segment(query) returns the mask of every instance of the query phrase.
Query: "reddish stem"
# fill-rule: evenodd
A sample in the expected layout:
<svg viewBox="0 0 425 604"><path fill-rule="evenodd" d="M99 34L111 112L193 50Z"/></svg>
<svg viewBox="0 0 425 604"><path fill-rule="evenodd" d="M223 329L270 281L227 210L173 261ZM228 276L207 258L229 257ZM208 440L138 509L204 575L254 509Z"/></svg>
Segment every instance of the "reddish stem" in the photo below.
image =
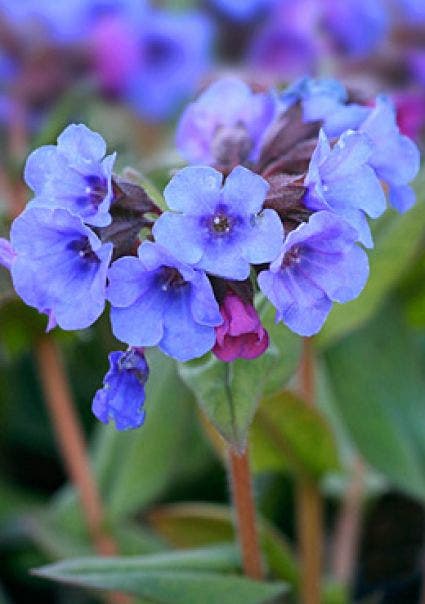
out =
<svg viewBox="0 0 425 604"><path fill-rule="evenodd" d="M65 373L58 348L51 337L45 336L39 340L36 346L36 353L42 385L50 414L67 471L78 492L89 532L97 552L102 555L111 555L116 554L116 547L104 527L104 515L99 494L86 451L83 433L74 409L69 387L65 377Z"/></svg>
<svg viewBox="0 0 425 604"><path fill-rule="evenodd" d="M245 575L253 579L260 580L264 577L262 565L256 521L255 507L253 498L252 487L249 463L249 456L247 447L242 453L230 447L229 452L229 465L232 491L240 546L244 571Z"/></svg>
<svg viewBox="0 0 425 604"><path fill-rule="evenodd" d="M357 457L353 470L353 477L345 493L338 518L335 526L332 564L333 570L333 575L335 579L345 585L350 586L352 582L354 573L359 543L363 500L365 487L364 483L365 473L365 468L361 459Z"/></svg>
<svg viewBox="0 0 425 604"><path fill-rule="evenodd" d="M320 604L321 596L321 581L323 538L322 498L317 484L307 476L301 476L298 481L297 490L297 518L299 549L301 564L301 604ZM313 407L315 400L314 358L312 342L308 339L304 339L303 352L299 374L299 388L300 394L305 402Z"/></svg>

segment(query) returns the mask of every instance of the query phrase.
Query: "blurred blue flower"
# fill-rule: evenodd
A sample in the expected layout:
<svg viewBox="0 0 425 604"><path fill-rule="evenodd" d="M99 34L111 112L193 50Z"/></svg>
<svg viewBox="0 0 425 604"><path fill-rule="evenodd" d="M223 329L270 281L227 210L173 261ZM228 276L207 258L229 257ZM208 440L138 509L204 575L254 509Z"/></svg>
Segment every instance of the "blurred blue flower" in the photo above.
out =
<svg viewBox="0 0 425 604"><path fill-rule="evenodd" d="M100 135L90 130L83 124L72 124L66 128L58 138L56 146L52 145L42 146L31 153L27 160L24 173L25 180L36 196L30 203L29 207L39 207L62 208L82 218L85 223L95 226L107 226L111 221L109 210L113 196L112 187L112 170L115 159L115 153L105 157L106 143Z"/></svg>
<svg viewBox="0 0 425 604"><path fill-rule="evenodd" d="M317 67L318 61L324 50L319 34L320 4L313 0L280 0L274 7L266 21L253 37L248 49L246 58L249 65L263 73L274 76L279 81L315 71Z"/></svg>
<svg viewBox="0 0 425 604"><path fill-rule="evenodd" d="M103 388L98 390L93 400L92 409L95 416L102 422L106 424L113 420L118 430L126 430L140 427L144 423L145 413L142 407L145 400L145 384L148 378L149 370L146 360L142 351L135 348L131 348L125 352L116 351L109 354L109 361L110 367L103 381Z"/></svg>
<svg viewBox="0 0 425 604"><path fill-rule="evenodd" d="M142 25L134 30L134 41L137 45L138 53L138 60L131 71L127 71L125 79L122 83L122 95L137 113L152 120L161 120L168 117L175 112L179 105L195 91L210 64L212 33L211 24L204 15L192 12L176 13L159 11L146 13ZM109 40L109 45L113 45L118 57L121 46L119 40ZM128 51L129 40L125 37L125 47Z"/></svg>
<svg viewBox="0 0 425 604"><path fill-rule="evenodd" d="M334 302L345 303L357 297L362 290L367 280L369 271L367 256L364 250L356 245L357 233L344 220L329 212L322 211L313 214L307 223L303 223L287 235L279 257L271 264L269 269L259 273L258 282L261 290L277 310L276 320L281 320L293 331L303 336L311 336L320 330Z"/></svg>
<svg viewBox="0 0 425 604"><path fill-rule="evenodd" d="M67 44L80 41L87 34L88 28L87 12L89 4L88 0L68 0L64 1L40 0L0 0L0 10L3 16L19 30L29 35L40 36L47 36L48 39L60 44Z"/></svg>
<svg viewBox="0 0 425 604"><path fill-rule="evenodd" d="M425 20L425 3L421 0L396 0L396 4L401 11L403 17L404 17L414 25L420 22Z"/></svg>
<svg viewBox="0 0 425 604"><path fill-rule="evenodd" d="M112 243L102 244L96 235L79 218L62 209L28 208L12 223L11 234L11 245L17 256L10 267L14 286L18 294L27 304L36 308L41 312L48 312L63 329L73 330L88 327L98 318L104 309L107 271L112 253Z"/></svg>
<svg viewBox="0 0 425 604"><path fill-rule="evenodd" d="M111 320L113 333L120 340L134 346L158 346L164 352L180 361L186 361L203 355L213 347L215 342L215 327L223 322L210 282L203 271L196 270L178 261L167 251L156 243L146 241L139 246L138 257L123 257L113 263L108 273L109 281L107 296L111 304Z"/></svg>
<svg viewBox="0 0 425 604"><path fill-rule="evenodd" d="M196 101L188 105L181 118L177 128L176 141L178 149L189 163L203 163L212 165L233 167L246 161L254 161L258 159L265 132L275 117L276 109L276 101L272 93L253 93L248 85L236 78L224 78L215 82L204 91Z"/></svg>
<svg viewBox="0 0 425 604"><path fill-rule="evenodd" d="M280 97L285 110L297 102L301 103L303 118L306 122L323 121L322 128L328 136L333 137L340 136L345 130L358 128L370 112L370 108L354 103L348 103L348 94L346 89L338 80L325 78L317 79L306 77L299 80L285 90Z"/></svg>
<svg viewBox="0 0 425 604"><path fill-rule="evenodd" d="M365 245L369 247L373 246L370 232L365 213L375 219L386 210L386 199L381 185L373 169L369 164L374 148L372 143L365 134L348 131L343 134L332 149L325 134L322 129L319 136L319 140L310 162L305 184L308 189L304 202L307 207L312 210L329 210L338 214L349 222L358 233L359 240Z"/></svg>
<svg viewBox="0 0 425 604"><path fill-rule="evenodd" d="M416 176L420 167L420 154L417 145L409 138L401 134L396 121L396 113L392 102L387 98L382 96L377 98L376 104L358 130L366 134L374 144L373 152L370 157L369 164L373 167L377 174L389 187L389 202L400 212L405 212L413 206L416 200L414 190L408 185Z"/></svg>
<svg viewBox="0 0 425 604"><path fill-rule="evenodd" d="M278 2L278 0L210 0L218 9L227 15L232 19L236 21L248 21Z"/></svg>
<svg viewBox="0 0 425 604"><path fill-rule="evenodd" d="M345 0L341 1L329 0L322 0L324 13L323 17L325 30L329 33L338 51L342 52L354 57L362 57L374 51L382 41L388 32L390 23L388 7L383 0Z"/></svg>
<svg viewBox="0 0 425 604"><path fill-rule="evenodd" d="M153 234L159 243L172 251L179 260L218 276L239 280L244 280L250 275L250 264L258 264L274 260L280 251L283 235L283 228L278 214L272 209L261 210L269 188L268 183L260 176L241 166L235 167L222 185L222 174L211 167L201 166L186 167L177 173L166 187L164 193L168 206L174 212L164 212L153 226Z"/></svg>

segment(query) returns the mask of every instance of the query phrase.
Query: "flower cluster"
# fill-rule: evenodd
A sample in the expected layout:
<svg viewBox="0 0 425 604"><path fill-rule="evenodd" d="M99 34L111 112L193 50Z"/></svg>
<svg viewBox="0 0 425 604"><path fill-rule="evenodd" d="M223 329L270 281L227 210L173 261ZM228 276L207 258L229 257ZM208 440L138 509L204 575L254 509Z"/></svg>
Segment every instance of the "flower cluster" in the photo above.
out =
<svg viewBox="0 0 425 604"><path fill-rule="evenodd" d="M176 172L163 192L168 209L161 212L143 188L112 174L115 155L107 155L103 138L81 125L71 125L61 134L56 145L36 149L27 160L25 177L35 196L11 227L11 245L1 242L0 261L10 268L15 288L24 301L49 316L49 328L80 329L91 325L102 313L106 301L110 302L112 331L130 349L110 354L110 369L94 400L93 411L103 423L113 419L118 429L137 428L143 421L144 386L148 372L143 348L155 346L182 363L212 351L220 360L253 359L266 351L270 340L254 307L254 294L260 293L276 308L276 318L302 337L319 332L334 303L345 303L357 297L366 283L369 270L365 247L374 246L367 218L377 218L386 210L387 199L401 212L411 206L415 197L409 184L419 168L419 151L396 125L394 109L386 98L378 98L372 107L351 103L347 92L338 82L304 80L279 95L268 92L254 93L245 83L229 78L211 85L185 112L177 129L177 146L192 164Z"/></svg>

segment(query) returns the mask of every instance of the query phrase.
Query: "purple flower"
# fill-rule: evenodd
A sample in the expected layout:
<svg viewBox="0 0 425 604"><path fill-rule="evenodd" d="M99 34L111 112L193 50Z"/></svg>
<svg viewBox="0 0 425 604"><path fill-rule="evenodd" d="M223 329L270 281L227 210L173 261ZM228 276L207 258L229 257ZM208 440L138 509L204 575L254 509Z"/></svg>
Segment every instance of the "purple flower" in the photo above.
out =
<svg viewBox="0 0 425 604"><path fill-rule="evenodd" d="M0 265L4 267L9 270L10 270L13 262L16 256L16 254L8 240L0 237Z"/></svg>
<svg viewBox="0 0 425 604"><path fill-rule="evenodd" d="M112 305L111 314L112 330L116 337L132 346L158 346L164 352L180 361L185 361L201 356L210 350L215 342L215 327L223 321L209 281L205 273L182 264L158 244L146 241L139 248L137 257L124 257L113 263L108 273L109 281L107 296Z"/></svg>
<svg viewBox="0 0 425 604"><path fill-rule="evenodd" d="M133 108L142 115L153 120L161 120L168 117L175 112L178 106L195 91L210 64L210 51L212 34L209 21L202 15L190 12L176 13L162 11L149 13L145 17L137 35L137 42L139 50L139 61L137 67L128 79L123 95Z"/></svg>
<svg viewBox="0 0 425 604"><path fill-rule="evenodd" d="M259 317L254 307L249 303L245 302L234 293L228 293L225 298L220 310L224 321L222 325L216 327L216 343L212 350L216 357L225 362L230 362L238 358L253 359L263 354L268 347L269 343L269 338L267 332L262 325Z"/></svg>
<svg viewBox="0 0 425 604"><path fill-rule="evenodd" d="M129 22L119 14L106 14L101 18L97 19L93 26L91 33L91 47L93 68L100 87L105 93L119 95L126 86L137 69L139 62L139 48L138 37L134 29L134 24ZM114 43L110 44L112 39Z"/></svg>
<svg viewBox="0 0 425 604"><path fill-rule="evenodd" d="M324 27L333 39L338 50L354 57L362 57L375 50L388 32L389 22L389 14L388 9L382 0L345 0L341 2L335 2L335 0L322 0L324 4Z"/></svg>
<svg viewBox="0 0 425 604"><path fill-rule="evenodd" d="M193 103L188 106L182 116L178 125L176 138L177 146L184 157L191 163L202 163L232 168L236 165L248 161L257 161L265 132L274 119L276 111L276 104L272 93L254 93L243 81L233 78L224 78L214 83Z"/></svg>
<svg viewBox="0 0 425 604"><path fill-rule="evenodd" d="M262 208L269 186L262 177L241 166L236 167L230 174L222 186L222 174L211 167L201 166L184 168L177 173L166 187L164 193L168 206L174 212L164 212L153 226L153 233L157 241L166 248L170 249L178 260L215 275L230 279L243 280L249 276L251 264L259 264L273 260L279 254L283 236L283 228L278 215L274 210Z"/></svg>
<svg viewBox="0 0 425 604"><path fill-rule="evenodd" d="M228 15L232 19L236 21L247 21L253 18L276 3L277 0L210 0L217 8Z"/></svg>
<svg viewBox="0 0 425 604"><path fill-rule="evenodd" d="M302 223L298 228L287 235L280 256L271 264L269 269L261 272L258 277L260 289L277 309L276 320L281 320L293 331L304 336L311 336L320 330L334 302L345 303L357 297L367 281L369 269L366 252L355 244L358 235L346 222L334 214L324 211L312 214L308 223Z"/></svg>
<svg viewBox="0 0 425 604"><path fill-rule="evenodd" d="M325 133L330 137L340 136L345 130L358 128L370 112L370 108L353 103L347 103L348 94L344 86L335 79L315 79L306 77L299 80L285 90L281 96L281 101L285 109L297 102L301 103L304 122L323 121L322 127Z"/></svg>
<svg viewBox="0 0 425 604"><path fill-rule="evenodd" d="M42 146L31 153L27 160L24 173L25 180L36 196L30 203L30 207L62 208L82 218L85 223L95 226L107 226L111 221L109 210L113 198L112 183L112 170L115 159L115 153L105 157L106 143L102 137L82 124L72 124L66 128L58 138L56 146L52 145Z"/></svg>
<svg viewBox="0 0 425 604"><path fill-rule="evenodd" d="M109 354L109 360L110 368L103 381L103 388L98 390L93 400L92 409L95 416L102 422L106 424L113 420L118 430L126 430L140 427L144 423L145 413L142 408L145 398L145 384L148 378L149 370L143 352L135 348L131 348L125 352L116 351Z"/></svg>
<svg viewBox="0 0 425 604"><path fill-rule="evenodd" d="M342 135L332 149L325 134L322 130L319 135L319 141L311 159L305 183L308 189L305 201L306 206L313 210L330 210L338 214L346 220L357 230L359 239L364 245L369 247L373 245L370 232L365 213L375 219L386 210L386 202L383 190L375 172L369 164L374 148L366 135L352 131L348 131Z"/></svg>
<svg viewBox="0 0 425 604"><path fill-rule="evenodd" d="M383 180L389 187L389 202L400 212L405 212L415 204L415 193L408 183L416 177L420 166L420 155L418 147L411 139L401 134L396 119L396 113L392 103L387 97L377 97L376 105L370 112L368 116L359 129L359 131L366 134L374 144L373 151L368 161L375 171L379 178Z"/></svg>
<svg viewBox="0 0 425 604"><path fill-rule="evenodd" d="M315 0L280 0L264 25L253 38L247 53L247 61L252 67L275 77L280 81L285 78L296 77L303 73L310 73L316 70L319 58L323 51L318 32L319 5Z"/></svg>
<svg viewBox="0 0 425 604"><path fill-rule="evenodd" d="M98 318L104 309L107 271L112 253L112 243L102 244L96 235L79 218L62 209L28 208L14 222L11 229L11 244L16 254L11 271L14 286L18 294L27 304L36 308L41 312L46 312L64 329L72 330L88 327Z"/></svg>

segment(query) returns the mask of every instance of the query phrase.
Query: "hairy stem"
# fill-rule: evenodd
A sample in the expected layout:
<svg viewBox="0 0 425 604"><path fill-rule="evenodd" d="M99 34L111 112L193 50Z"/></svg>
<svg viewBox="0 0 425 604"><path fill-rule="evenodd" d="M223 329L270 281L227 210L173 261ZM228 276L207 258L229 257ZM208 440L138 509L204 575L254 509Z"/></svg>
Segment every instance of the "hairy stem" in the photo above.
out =
<svg viewBox="0 0 425 604"><path fill-rule="evenodd" d="M296 495L298 541L301 566L301 590L300 599L302 604L320 604L323 538L322 498L317 483L302 474L298 479ZM304 339L303 352L299 375L299 390L302 397L308 404L313 405L315 401L314 358L311 340Z"/></svg>
<svg viewBox="0 0 425 604"><path fill-rule="evenodd" d="M68 474L78 493L86 522L93 543L98 553L102 555L111 555L116 553L116 546L104 528L104 515L100 497L94 476L91 470L81 427L75 412L59 351L51 337L45 336L39 340L36 346L36 355L44 394L56 436Z"/></svg>
<svg viewBox="0 0 425 604"><path fill-rule="evenodd" d="M248 449L246 448L242 453L232 448L229 448L229 463L230 477L238 535L242 558L244 573L250 578L259 580L263 578L263 571L259 543L256 521L255 506L253 497L249 461Z"/></svg>

